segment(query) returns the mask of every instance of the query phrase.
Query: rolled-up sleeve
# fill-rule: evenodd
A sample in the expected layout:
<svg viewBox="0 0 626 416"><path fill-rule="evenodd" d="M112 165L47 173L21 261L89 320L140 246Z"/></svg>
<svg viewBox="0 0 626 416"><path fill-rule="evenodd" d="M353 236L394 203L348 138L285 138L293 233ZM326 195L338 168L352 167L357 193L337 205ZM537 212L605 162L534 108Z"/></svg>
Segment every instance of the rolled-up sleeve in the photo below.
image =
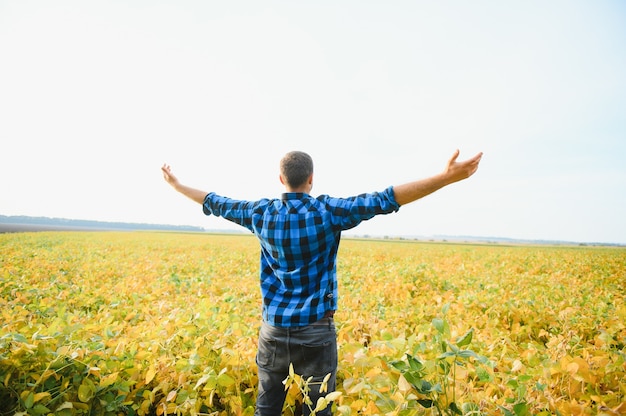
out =
<svg viewBox="0 0 626 416"><path fill-rule="evenodd" d="M205 197L202 208L205 215L212 215L223 218L242 226L252 231L252 216L254 212L268 200L264 199L257 201L237 200L215 194L212 192Z"/></svg>
<svg viewBox="0 0 626 416"><path fill-rule="evenodd" d="M351 229L363 221L370 219L377 215L393 213L398 211L400 206L395 199L392 185L381 192L377 192L362 194L353 197L345 198L333 198L325 196L321 197L332 215L333 226L343 230Z"/></svg>

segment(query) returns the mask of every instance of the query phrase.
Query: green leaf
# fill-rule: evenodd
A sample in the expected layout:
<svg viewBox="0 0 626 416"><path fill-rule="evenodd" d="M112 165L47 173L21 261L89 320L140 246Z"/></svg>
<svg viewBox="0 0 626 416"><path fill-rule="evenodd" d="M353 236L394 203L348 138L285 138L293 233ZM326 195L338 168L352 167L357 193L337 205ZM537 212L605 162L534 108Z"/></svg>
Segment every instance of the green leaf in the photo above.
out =
<svg viewBox="0 0 626 416"><path fill-rule="evenodd" d="M422 380L421 376L417 373L413 372L407 372L403 374L406 380L413 386L417 389L419 390L418 386L419 386L422 381Z"/></svg>
<svg viewBox="0 0 626 416"><path fill-rule="evenodd" d="M391 364L392 366L403 373L409 370L409 367L407 363L403 361L392 361Z"/></svg>
<svg viewBox="0 0 626 416"><path fill-rule="evenodd" d="M457 355L462 358L468 358L472 357L474 358L478 358L478 356L474 351L470 350L461 350Z"/></svg>
<svg viewBox="0 0 626 416"><path fill-rule="evenodd" d="M446 322L442 319L440 318L434 318L432 321L433 326L436 328L439 333L443 335L445 331Z"/></svg>
<svg viewBox="0 0 626 416"><path fill-rule="evenodd" d="M449 408L454 414L462 415L463 414L461 410L458 407L455 402L451 402L453 403L450 403Z"/></svg>
<svg viewBox="0 0 626 416"><path fill-rule="evenodd" d="M27 339L24 335L17 333L11 333L13 334L8 334L2 338L9 337L13 339L13 340L18 342L27 343L28 340Z"/></svg>
<svg viewBox="0 0 626 416"><path fill-rule="evenodd" d="M445 316L449 310L450 306L450 303L446 303L442 308L442 312Z"/></svg>
<svg viewBox="0 0 626 416"><path fill-rule="evenodd" d="M457 353L450 351L448 351L442 354L437 357L439 359L444 359L452 357L456 357L457 355Z"/></svg>
<svg viewBox="0 0 626 416"><path fill-rule="evenodd" d="M472 328L464 334L464 335L457 339L456 344L456 346L461 347L468 345L471 343L473 337L474 329Z"/></svg>
<svg viewBox="0 0 626 416"><path fill-rule="evenodd" d="M527 416L529 415L528 408L527 404L524 402L520 402L522 403L518 403L513 406L513 410L516 416Z"/></svg>
<svg viewBox="0 0 626 416"><path fill-rule="evenodd" d="M481 382L487 382L492 380L492 378L488 371L485 369L481 367L477 367L479 368L476 368L476 373L478 377Z"/></svg>
<svg viewBox="0 0 626 416"><path fill-rule="evenodd" d="M517 389L519 386L519 384L517 380L515 379L509 379L506 384L507 386L512 388L513 389Z"/></svg>
<svg viewBox="0 0 626 416"><path fill-rule="evenodd" d="M502 406L498 405L497 404L498 409L503 412L504 416L515 416L515 414L510 411Z"/></svg>
<svg viewBox="0 0 626 416"><path fill-rule="evenodd" d="M93 388L89 385L85 383L84 383L79 386L78 391L78 397L81 402L86 403L90 401L93 398L94 392Z"/></svg>
<svg viewBox="0 0 626 416"><path fill-rule="evenodd" d="M32 392L30 392L24 400L24 406L26 409L30 409L33 407L34 401L34 393Z"/></svg>
<svg viewBox="0 0 626 416"><path fill-rule="evenodd" d="M418 392L422 394L427 394L433 391L433 387L431 383L425 380L421 380L421 381L419 384Z"/></svg>
<svg viewBox="0 0 626 416"><path fill-rule="evenodd" d="M218 386L219 385L223 387L227 387L231 386L235 384L235 380L230 376L229 375L224 373L225 374L220 374L217 379Z"/></svg>
<svg viewBox="0 0 626 416"><path fill-rule="evenodd" d="M421 371L424 367L423 363L417 358L407 354L407 359L411 370L416 371Z"/></svg>
<svg viewBox="0 0 626 416"><path fill-rule="evenodd" d="M443 359L442 360L438 360L437 364L441 371L445 374L449 374L451 367L451 365L447 360Z"/></svg>
<svg viewBox="0 0 626 416"><path fill-rule="evenodd" d="M482 364L489 365L493 367L493 364L491 364L489 359L485 356L477 354L476 359Z"/></svg>
<svg viewBox="0 0 626 416"><path fill-rule="evenodd" d="M445 337L449 337L450 335L450 329L448 321L442 318L434 318L432 321L432 325L436 328L439 334Z"/></svg>
<svg viewBox="0 0 626 416"><path fill-rule="evenodd" d="M475 403L467 402L469 403L464 403L462 406L462 414L480 414L480 407Z"/></svg>
<svg viewBox="0 0 626 416"><path fill-rule="evenodd" d="M41 415L45 414L50 413L50 409L49 409L45 406L40 404L36 404L31 410L30 408L29 414L34 415Z"/></svg>
<svg viewBox="0 0 626 416"><path fill-rule="evenodd" d="M429 408L433 406L434 402L433 400L425 399L418 399L417 401L421 406L425 408Z"/></svg>

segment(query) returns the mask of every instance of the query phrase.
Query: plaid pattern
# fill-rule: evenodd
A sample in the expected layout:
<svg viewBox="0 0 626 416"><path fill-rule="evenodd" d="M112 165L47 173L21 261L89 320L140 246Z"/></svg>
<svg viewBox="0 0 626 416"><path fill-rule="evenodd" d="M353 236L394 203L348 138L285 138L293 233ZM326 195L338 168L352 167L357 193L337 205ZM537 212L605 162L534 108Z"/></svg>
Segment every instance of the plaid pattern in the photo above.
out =
<svg viewBox="0 0 626 416"><path fill-rule="evenodd" d="M211 193L205 197L203 208L204 214L219 216L247 228L259 238L261 247L260 271L261 289L263 300L263 320L271 325L281 327L295 327L308 325L324 317L325 312L337 310L337 291L336 260L341 232L352 228L376 215L395 212L400 208L394 198L393 187L382 191L345 198L335 198L324 195L315 198L303 193L284 193L281 199L263 199L256 201L235 200Z"/></svg>

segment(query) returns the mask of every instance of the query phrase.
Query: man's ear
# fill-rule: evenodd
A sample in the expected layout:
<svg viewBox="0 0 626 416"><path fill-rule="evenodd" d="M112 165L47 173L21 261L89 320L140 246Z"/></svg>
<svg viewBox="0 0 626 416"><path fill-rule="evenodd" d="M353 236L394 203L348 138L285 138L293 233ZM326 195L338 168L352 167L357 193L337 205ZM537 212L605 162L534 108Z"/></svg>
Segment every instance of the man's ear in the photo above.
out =
<svg viewBox="0 0 626 416"><path fill-rule="evenodd" d="M281 173L279 176L279 179L282 185L285 185L285 181Z"/></svg>

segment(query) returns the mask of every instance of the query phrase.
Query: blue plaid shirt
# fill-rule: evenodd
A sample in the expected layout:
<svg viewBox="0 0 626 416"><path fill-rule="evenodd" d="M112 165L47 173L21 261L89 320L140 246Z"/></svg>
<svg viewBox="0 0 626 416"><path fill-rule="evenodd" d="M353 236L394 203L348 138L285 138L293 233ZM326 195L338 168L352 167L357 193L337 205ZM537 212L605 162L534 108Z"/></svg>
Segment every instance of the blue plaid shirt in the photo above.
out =
<svg viewBox="0 0 626 416"><path fill-rule="evenodd" d="M316 198L304 193L284 193L281 199L263 199L256 201L235 200L211 193L205 197L203 208L204 214L219 216L247 228L259 238L261 247L260 270L260 279L263 308L262 315L265 322L277 327L294 327L308 325L324 317L326 313L337 309L337 292L336 259L340 241L341 231L352 228L376 215L396 212L400 207L394 198L393 187L381 191L348 198L335 198L323 195Z"/></svg>

